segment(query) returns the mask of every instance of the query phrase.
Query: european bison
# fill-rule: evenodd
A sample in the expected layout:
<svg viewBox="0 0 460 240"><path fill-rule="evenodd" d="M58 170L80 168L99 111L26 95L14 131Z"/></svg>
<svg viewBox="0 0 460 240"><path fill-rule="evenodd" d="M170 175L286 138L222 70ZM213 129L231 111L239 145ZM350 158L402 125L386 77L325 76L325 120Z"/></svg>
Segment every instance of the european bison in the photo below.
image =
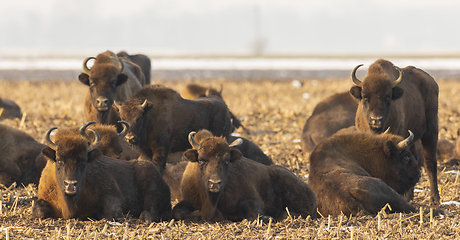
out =
<svg viewBox="0 0 460 240"><path fill-rule="evenodd" d="M22 115L20 107L13 101L5 98L0 98L0 119L5 119L22 118Z"/></svg>
<svg viewBox="0 0 460 240"><path fill-rule="evenodd" d="M428 174L430 185L430 199L432 203L438 204L440 199L437 184L437 166L436 155L438 136L438 101L439 89L437 84L431 76L422 70L411 66L401 69L395 66L387 60L379 59L370 66L366 77L361 81L357 78L355 74L360 65L354 68L351 74L351 77L355 85L349 90L352 96L359 100L355 124L358 130L380 133L389 127L391 133L402 136L407 136L407 130L413 131L416 140L420 139L422 143L425 161L425 167ZM416 152L413 148L411 152Z"/></svg>
<svg viewBox="0 0 460 240"><path fill-rule="evenodd" d="M287 216L286 207L291 215L305 217L309 216L316 218L316 197L308 185L285 168L275 165L267 166L244 158L235 146L241 143L239 139L229 145L223 137L214 137L208 130L203 130L197 133L191 132L189 136L190 144L194 147L185 152L184 156L189 162L183 175L181 184L182 194L182 201L175 206L172 214L175 219L189 219L195 210L199 210L201 219L208 221L221 221L226 219L234 221L239 221L245 219L253 220L259 216L270 216L278 220L283 219Z"/></svg>
<svg viewBox="0 0 460 240"><path fill-rule="evenodd" d="M63 129L56 132L54 143L50 139L50 133L57 128L51 128L45 135L45 143L49 146L42 150L48 161L42 173L38 188L38 199L34 204L31 215L36 218L44 218L48 217L68 219L73 218L84 219L88 217L112 219L121 217L128 212L147 222L165 220L169 220L171 208L169 187L151 162L134 160L128 161L113 159L102 155L101 151L97 149L100 141L100 136L95 130L89 129L96 136L94 141L84 132L89 124L82 125L79 133L71 129Z"/></svg>
<svg viewBox="0 0 460 240"><path fill-rule="evenodd" d="M350 95L349 91L344 92L335 94L323 100L316 105L311 115L307 120L302 131L301 142L302 150L305 152L311 152L320 141L331 136L338 131L343 128L354 126L356 111L359 103Z"/></svg>
<svg viewBox="0 0 460 240"><path fill-rule="evenodd" d="M145 78L139 66L123 58L120 58L111 51L107 51L100 54L95 58L93 57L86 58L83 63L83 67L84 73L79 74L79 81L89 87L85 100L85 114L87 121L96 121L105 124L115 124L119 120L119 116L112 106L114 101L121 102L125 101L135 92L141 89L145 83ZM88 68L87 64L90 59L95 59L92 69Z"/></svg>
<svg viewBox="0 0 460 240"><path fill-rule="evenodd" d="M181 95L184 99L195 100L199 98L205 97L216 96L222 99L223 99L222 94L223 89L223 85L221 85L221 87L219 91L211 87L207 88L197 84L188 84L182 92ZM239 119L230 112L232 120L232 126L235 128L244 127L241 123Z"/></svg>
<svg viewBox="0 0 460 240"><path fill-rule="evenodd" d="M366 132L356 132L348 134L337 134L319 143L310 155L310 167L309 184L315 193L318 200L318 211L324 216L331 215L336 216L342 213L346 215L355 214L362 210L367 214L374 214L378 212L388 203L393 212L413 212L417 210L400 195L415 186L421 176L416 160L408 149L413 139L413 135L410 131L410 136L406 139L396 135L385 133L379 135Z"/></svg>
<svg viewBox="0 0 460 240"><path fill-rule="evenodd" d="M129 55L126 51L122 51L118 53L117 54L118 57L123 57L134 63L140 67L145 78L145 83L146 85L150 85L151 77L151 60L145 55L141 54Z"/></svg>
<svg viewBox="0 0 460 240"><path fill-rule="evenodd" d="M242 140L242 143L236 147L242 154L244 157L266 165L272 165L273 163L272 159L267 156L255 143L245 138L241 137L237 137L230 135L231 136L227 139L229 143L233 142L239 138Z"/></svg>
<svg viewBox="0 0 460 240"><path fill-rule="evenodd" d="M45 165L46 161L35 160L45 146L42 144L36 141L29 135L19 130L0 124L0 183L6 186L8 186L15 182L26 185L30 183L38 184L41 171Z"/></svg>
<svg viewBox="0 0 460 240"><path fill-rule="evenodd" d="M207 129L217 136L224 136L227 140L230 134L231 124L230 115L227 106L224 101L218 98L202 98L195 100L188 100L184 99L176 92L170 88L159 85L146 87L134 94L129 100L122 104L119 108L121 118L131 126L130 130L125 138L130 143L138 146L141 153L140 158L144 160L151 160L163 174L168 154L172 152L183 151L188 149L187 135L191 131L197 131L201 129Z"/></svg>

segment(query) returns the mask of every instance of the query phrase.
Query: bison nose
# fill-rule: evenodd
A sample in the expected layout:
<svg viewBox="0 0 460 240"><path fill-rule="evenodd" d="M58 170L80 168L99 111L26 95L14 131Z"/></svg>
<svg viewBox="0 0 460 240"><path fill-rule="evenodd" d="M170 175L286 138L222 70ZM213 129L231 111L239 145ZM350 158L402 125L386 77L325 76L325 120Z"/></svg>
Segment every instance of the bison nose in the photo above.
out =
<svg viewBox="0 0 460 240"><path fill-rule="evenodd" d="M221 185L222 181L220 180L209 179L208 182L208 188L210 192L212 192L216 193L220 191L221 189Z"/></svg>
<svg viewBox="0 0 460 240"><path fill-rule="evenodd" d="M133 144L137 144L137 138L134 136L130 134L129 134L125 136L126 141L129 143L135 145Z"/></svg>
<svg viewBox="0 0 460 240"><path fill-rule="evenodd" d="M65 193L69 195L72 195L76 194L77 190L76 188L78 183L78 181L74 180L64 180Z"/></svg>
<svg viewBox="0 0 460 240"><path fill-rule="evenodd" d="M370 119L371 125L376 126L381 126L383 123L383 117L370 117Z"/></svg>
<svg viewBox="0 0 460 240"><path fill-rule="evenodd" d="M96 100L96 104L98 108L103 108L108 107L109 99L104 97L98 97Z"/></svg>

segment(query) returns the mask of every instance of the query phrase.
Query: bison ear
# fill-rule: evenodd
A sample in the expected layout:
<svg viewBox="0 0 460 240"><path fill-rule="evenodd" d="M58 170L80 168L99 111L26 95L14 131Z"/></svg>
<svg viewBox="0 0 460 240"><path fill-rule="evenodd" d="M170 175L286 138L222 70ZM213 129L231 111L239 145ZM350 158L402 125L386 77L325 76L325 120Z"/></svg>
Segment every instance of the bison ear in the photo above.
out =
<svg viewBox="0 0 460 240"><path fill-rule="evenodd" d="M79 81L88 86L90 85L89 80L89 75L85 73L82 73L78 76L79 80Z"/></svg>
<svg viewBox="0 0 460 240"><path fill-rule="evenodd" d="M354 98L361 100L362 99L361 92L362 88L358 86L353 86L352 88L351 86L350 93Z"/></svg>
<svg viewBox="0 0 460 240"><path fill-rule="evenodd" d="M404 91L402 88L398 87L394 87L392 90L392 100L394 100L398 99L403 95Z"/></svg>
<svg viewBox="0 0 460 240"><path fill-rule="evenodd" d="M238 149L234 148L230 150L231 159L231 163L232 162L236 161L242 158L243 156L242 154Z"/></svg>
<svg viewBox="0 0 460 240"><path fill-rule="evenodd" d="M47 157L49 159L55 162L56 156L56 152L52 149L49 147L45 147L42 151L43 155Z"/></svg>
<svg viewBox="0 0 460 240"><path fill-rule="evenodd" d="M119 74L117 77L117 86L119 86L127 82L128 78L128 76L127 75L122 73L123 74Z"/></svg>
<svg viewBox="0 0 460 240"><path fill-rule="evenodd" d="M196 162L198 159L198 153L196 149L190 149L186 151L185 151L183 155L185 159L191 162Z"/></svg>

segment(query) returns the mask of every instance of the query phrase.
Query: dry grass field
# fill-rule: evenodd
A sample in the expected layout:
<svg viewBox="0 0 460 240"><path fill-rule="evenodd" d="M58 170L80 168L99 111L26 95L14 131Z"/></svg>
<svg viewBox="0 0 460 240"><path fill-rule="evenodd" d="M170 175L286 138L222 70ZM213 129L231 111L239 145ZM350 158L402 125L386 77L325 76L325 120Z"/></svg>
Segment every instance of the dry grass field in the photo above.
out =
<svg viewBox="0 0 460 240"><path fill-rule="evenodd" d="M234 239L295 239L299 238L318 239L460 239L460 205L444 204L436 208L443 210L443 214L436 216L430 216L428 177L423 172L421 180L416 186L415 198L412 204L421 209L423 213L403 214L387 214L383 211L375 216L358 215L354 216L325 217L314 220L289 218L280 222L264 223L260 221L224 222L217 223L176 221L156 223L146 225L133 218L110 220L94 220L30 219L31 208L33 199L37 194L37 187L31 185L24 188L16 188L0 187L0 193L2 202L0 210L0 239ZM300 131L317 103L331 94L349 89L351 81L344 79L316 80L307 79L299 81L303 85L297 88L289 81L195 81L205 85L224 86L223 96L233 113L240 118L247 129L238 129L237 132L259 145L275 162L287 168L306 181L309 173L309 156L301 152L300 143ZM62 127L79 126L84 123L83 102L86 91L85 86L75 79L71 81L0 81L0 96L15 100L24 113L25 119L3 120L1 123L23 130L40 142L47 129L55 126ZM440 138L456 139L460 121L460 81L439 80L440 92L439 118L440 128ZM459 201L459 179L458 168L444 167L440 163L438 175L439 187L442 202ZM180 92L188 82L153 80L153 84L163 84Z"/></svg>

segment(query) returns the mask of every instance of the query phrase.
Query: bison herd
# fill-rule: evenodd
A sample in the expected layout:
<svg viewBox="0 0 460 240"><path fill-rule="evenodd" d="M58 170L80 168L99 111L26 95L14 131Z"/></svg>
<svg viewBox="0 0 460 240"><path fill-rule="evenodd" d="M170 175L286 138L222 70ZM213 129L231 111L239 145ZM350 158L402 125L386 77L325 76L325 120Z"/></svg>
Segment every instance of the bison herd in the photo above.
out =
<svg viewBox="0 0 460 240"><path fill-rule="evenodd" d="M180 94L172 89L161 85L150 85L150 60L144 55L129 55L125 52L115 53L107 51L83 61L83 72L77 78L89 88L84 103L86 122L81 127L48 129L42 144L20 131L0 124L1 147L3 155L0 159L0 183L7 186L13 183L38 185L38 198L33 202L32 217L41 218L117 219L129 214L146 222L182 219L212 221L254 219L261 217L281 220L289 216L315 218L319 216L346 214L376 214L389 203L391 212L413 212L417 210L410 204L415 184L420 180L422 166L426 169L430 184L431 204L436 206L440 200L437 184L437 158L442 154L439 150L456 148L453 144L440 141L438 150L438 86L432 77L422 70L411 66L400 69L387 60L379 59L370 66L365 78L361 81L355 76L360 64L351 71L351 90L328 97L318 104L301 132L302 149L309 157L310 164L308 184L287 169L277 165L255 144L247 139L234 137L230 133L236 128L244 128L239 119L231 113L222 97L222 90L191 84ZM1 117L22 117L18 106L4 98ZM171 202L177 199L178 203L172 208Z"/></svg>

